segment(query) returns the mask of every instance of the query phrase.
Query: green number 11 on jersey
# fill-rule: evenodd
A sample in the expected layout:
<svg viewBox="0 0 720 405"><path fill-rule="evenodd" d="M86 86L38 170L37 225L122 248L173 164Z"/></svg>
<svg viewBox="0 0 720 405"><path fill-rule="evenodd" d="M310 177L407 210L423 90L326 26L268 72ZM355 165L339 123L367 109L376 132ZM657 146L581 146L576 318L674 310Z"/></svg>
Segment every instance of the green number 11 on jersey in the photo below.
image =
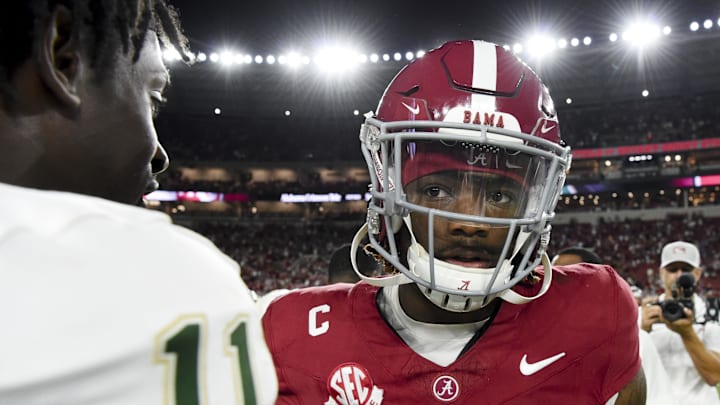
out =
<svg viewBox="0 0 720 405"><path fill-rule="evenodd" d="M207 394L206 358L207 354L207 319L203 314L181 316L161 331L156 338L156 362L165 364L165 405L208 405ZM233 386L235 387L236 403L248 405L255 405L256 401L248 350L246 324L247 317L243 315L238 317L227 325L223 338L224 356L231 357L233 365Z"/></svg>

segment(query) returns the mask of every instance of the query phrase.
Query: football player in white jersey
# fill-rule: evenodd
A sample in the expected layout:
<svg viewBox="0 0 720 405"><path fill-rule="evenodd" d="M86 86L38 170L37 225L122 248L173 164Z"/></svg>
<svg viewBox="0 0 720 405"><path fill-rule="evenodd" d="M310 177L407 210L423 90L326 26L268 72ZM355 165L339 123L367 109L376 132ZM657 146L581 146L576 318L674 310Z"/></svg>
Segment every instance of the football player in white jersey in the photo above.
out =
<svg viewBox="0 0 720 405"><path fill-rule="evenodd" d="M269 404L274 402L278 384L250 294L239 276L239 266L201 236L172 224L168 216L129 205L140 202L143 194L157 187L155 176L167 167L168 160L155 132L153 117L169 78L161 56L161 42L187 55L186 41L179 27L175 11L163 0L65 0L10 1L0 3L0 187L0 393L1 404L158 404Z"/></svg>

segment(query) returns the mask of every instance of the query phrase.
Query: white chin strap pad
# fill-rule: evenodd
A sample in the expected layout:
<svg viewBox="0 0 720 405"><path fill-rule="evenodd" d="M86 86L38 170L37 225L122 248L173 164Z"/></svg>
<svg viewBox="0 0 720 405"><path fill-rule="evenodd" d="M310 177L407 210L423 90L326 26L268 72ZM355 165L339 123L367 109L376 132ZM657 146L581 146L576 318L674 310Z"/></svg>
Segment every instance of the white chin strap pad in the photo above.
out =
<svg viewBox="0 0 720 405"><path fill-rule="evenodd" d="M380 277L369 277L361 272L358 266L356 258L358 248L367 234L368 232L368 227L366 222L356 233L352 241L350 251L350 257L351 263L356 274L364 281L374 286L383 287L404 284L412 283L413 281L402 273L398 273L393 275Z"/></svg>
<svg viewBox="0 0 720 405"><path fill-rule="evenodd" d="M544 270L543 282L540 290L536 295L529 297L521 295L511 289L506 290L500 293L499 297L505 301L514 304L524 304L541 297L547 292L551 284L552 278L552 267L548 255L544 252L541 257L541 260Z"/></svg>

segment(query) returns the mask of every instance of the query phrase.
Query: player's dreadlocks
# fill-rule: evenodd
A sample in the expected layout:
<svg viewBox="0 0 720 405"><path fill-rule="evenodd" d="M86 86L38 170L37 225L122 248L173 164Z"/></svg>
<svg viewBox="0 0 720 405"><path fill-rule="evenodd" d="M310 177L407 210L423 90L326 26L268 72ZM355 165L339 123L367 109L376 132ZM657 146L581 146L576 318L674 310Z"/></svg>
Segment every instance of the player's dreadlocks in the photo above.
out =
<svg viewBox="0 0 720 405"><path fill-rule="evenodd" d="M98 78L112 68L116 52L120 46L125 54L132 52L134 62L138 60L146 37L149 31L155 31L163 45L171 45L180 53L185 61L189 61L187 41L181 30L175 9L163 0L2 0L0 4L0 95L7 102L14 99L9 83L16 69L26 60L36 55L37 50L33 48L33 38L42 35L43 24L50 16L55 7L59 5L65 6L73 15L74 32L82 34L77 38L88 52L92 63L99 71Z"/></svg>

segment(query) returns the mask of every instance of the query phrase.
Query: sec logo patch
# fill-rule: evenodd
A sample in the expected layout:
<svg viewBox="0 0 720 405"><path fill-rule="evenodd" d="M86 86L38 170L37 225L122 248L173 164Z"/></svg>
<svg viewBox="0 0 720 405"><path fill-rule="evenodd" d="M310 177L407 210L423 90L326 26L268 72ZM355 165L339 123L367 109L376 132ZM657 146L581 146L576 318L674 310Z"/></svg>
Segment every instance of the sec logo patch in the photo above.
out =
<svg viewBox="0 0 720 405"><path fill-rule="evenodd" d="M383 398L383 390L375 386L373 381L367 369L361 365L356 363L343 363L336 367L329 376L327 383L327 388L330 395L328 400L324 405L381 405Z"/></svg>

